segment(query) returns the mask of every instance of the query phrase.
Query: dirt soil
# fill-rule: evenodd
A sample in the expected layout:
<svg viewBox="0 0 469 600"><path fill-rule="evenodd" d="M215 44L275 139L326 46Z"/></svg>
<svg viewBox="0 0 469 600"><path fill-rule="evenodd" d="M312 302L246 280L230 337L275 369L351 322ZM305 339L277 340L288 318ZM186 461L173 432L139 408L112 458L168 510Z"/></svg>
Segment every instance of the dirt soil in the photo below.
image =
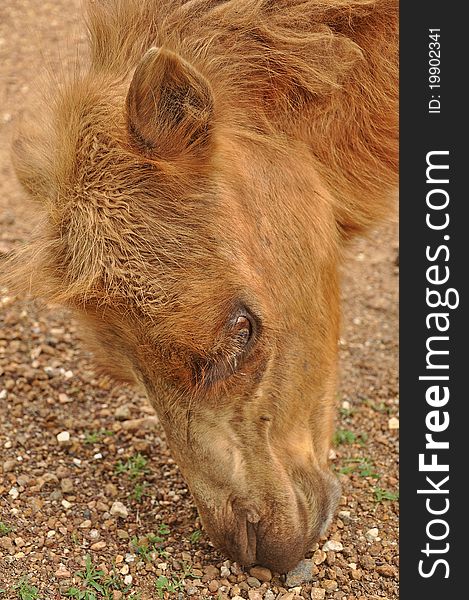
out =
<svg viewBox="0 0 469 600"><path fill-rule="evenodd" d="M78 327L68 313L16 298L6 289L0 289L0 599L45 600L67 597L89 600L104 598L115 599L190 598L292 600L296 597L344 600L398 599L398 442L396 226L391 224L354 245L344 271L343 302L344 316L341 340L341 382L337 400L337 432L331 461L343 484L343 498L327 537L319 541L299 575L280 576L265 569L244 570L214 550L199 523L195 506L167 446L164 435L147 401L132 390L115 386L94 374L92 358L81 345ZM74 61L77 42L83 48L85 39L78 0L2 0L0 14L0 252L10 251L26 240L36 218L35 209L26 205L10 164L9 149L12 132L46 68L57 74L59 66Z"/></svg>

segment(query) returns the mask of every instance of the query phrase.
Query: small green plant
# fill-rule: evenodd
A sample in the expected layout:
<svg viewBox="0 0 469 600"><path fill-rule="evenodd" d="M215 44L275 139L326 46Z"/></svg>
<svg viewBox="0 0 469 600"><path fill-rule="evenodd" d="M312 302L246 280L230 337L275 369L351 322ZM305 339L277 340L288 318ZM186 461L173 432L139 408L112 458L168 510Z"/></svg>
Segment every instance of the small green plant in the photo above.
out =
<svg viewBox="0 0 469 600"><path fill-rule="evenodd" d="M149 485L145 482L141 483L140 482L135 484L134 489L131 495L131 496L136 502L141 503L143 498L143 496L148 495L146 489Z"/></svg>
<svg viewBox="0 0 469 600"><path fill-rule="evenodd" d="M80 541L76 532L72 532L70 537L73 543L78 546L80 545Z"/></svg>
<svg viewBox="0 0 469 600"><path fill-rule="evenodd" d="M36 600L39 598L38 589L34 586L30 585L27 577L22 577L19 581L14 587L17 593L17 597L21 600Z"/></svg>
<svg viewBox="0 0 469 600"><path fill-rule="evenodd" d="M131 540L132 545L136 555L140 556L143 560L147 562L151 562L151 555L154 549L148 541L148 538L141 541L139 541L135 535Z"/></svg>
<svg viewBox="0 0 469 600"><path fill-rule="evenodd" d="M155 583L156 590L159 598L164 598L164 592L170 592L174 593L184 588L183 582L179 580L169 579L165 576L162 575L158 577Z"/></svg>
<svg viewBox="0 0 469 600"><path fill-rule="evenodd" d="M377 486L374 490L374 498L377 503L379 503L385 500L392 501L397 501L399 498L399 493L397 492L395 493L384 489Z"/></svg>
<svg viewBox="0 0 469 600"><path fill-rule="evenodd" d="M84 443L87 444L96 444L100 442L106 436L111 436L115 433L113 431L101 429L101 430L93 432L88 432L90 431L85 432Z"/></svg>
<svg viewBox="0 0 469 600"><path fill-rule="evenodd" d="M133 479L137 479L149 471L146 466L148 461L144 456L139 453L128 459L125 463L121 461L118 461L115 468L115 473L120 474L126 473Z"/></svg>
<svg viewBox="0 0 469 600"><path fill-rule="evenodd" d="M363 446L366 442L368 438L368 434L364 433L355 434L353 431L345 429L340 429L335 432L333 439L333 445L338 446L344 444L352 444L357 443Z"/></svg>
<svg viewBox="0 0 469 600"><path fill-rule="evenodd" d="M151 554L156 553L163 558L168 556L163 547L165 541L165 536L169 535L170 531L169 527L165 523L161 523L155 534L149 534L140 540L135 535L131 541L136 554L140 556L144 561L150 562L152 558Z"/></svg>
<svg viewBox="0 0 469 600"><path fill-rule="evenodd" d="M189 537L189 540L191 544L197 544L200 540L202 536L202 531L200 530L196 530L192 532Z"/></svg>
<svg viewBox="0 0 469 600"><path fill-rule="evenodd" d="M76 573L76 576L82 579L85 590L80 590L76 588L72 588L67 592L67 596L81 600L96 600L97 597L96 592L103 593L103 588L100 582L104 574L104 572L95 568L88 554L85 559L85 570Z"/></svg>
<svg viewBox="0 0 469 600"><path fill-rule="evenodd" d="M0 521L0 537L4 536L11 532L12 530L10 526L5 523Z"/></svg>
<svg viewBox="0 0 469 600"><path fill-rule="evenodd" d="M170 534L170 530L168 526L163 521L159 526L157 530L158 535L162 536L166 536Z"/></svg>
<svg viewBox="0 0 469 600"><path fill-rule="evenodd" d="M386 414L391 414L393 407L386 404L387 403L381 402L378 403L368 399L363 401L365 402L364 403L373 410L379 413Z"/></svg>
<svg viewBox="0 0 469 600"><path fill-rule="evenodd" d="M71 587L65 594L66 596L78 600L99 600L97 599L109 600L113 600L113 591L116 590L126 593L129 588L124 586L121 581L121 577L114 573L109 576L105 575L104 571L97 569L92 563L90 556L88 554L85 559L85 570L76 573L76 576L82 580L81 588Z"/></svg>
<svg viewBox="0 0 469 600"><path fill-rule="evenodd" d="M369 477L374 479L378 479L381 477L375 470L373 463L367 458L354 458L352 459L346 459L347 466L341 468L339 472L343 474L357 473L361 477Z"/></svg>
<svg viewBox="0 0 469 600"><path fill-rule="evenodd" d="M350 430L342 429L336 431L334 435L333 442L335 446L343 444L351 444L355 442L357 438L356 434Z"/></svg>

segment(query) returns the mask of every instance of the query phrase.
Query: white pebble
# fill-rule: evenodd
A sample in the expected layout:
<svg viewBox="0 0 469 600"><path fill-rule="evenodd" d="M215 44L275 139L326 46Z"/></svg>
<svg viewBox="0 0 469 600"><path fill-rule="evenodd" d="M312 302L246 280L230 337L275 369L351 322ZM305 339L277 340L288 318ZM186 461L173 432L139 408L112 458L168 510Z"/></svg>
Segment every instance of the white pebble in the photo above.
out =
<svg viewBox="0 0 469 600"><path fill-rule="evenodd" d="M19 492L17 488L16 487L12 487L9 492L9 495L13 498L11 499L16 500L19 496Z"/></svg>
<svg viewBox="0 0 469 600"><path fill-rule="evenodd" d="M114 516L117 516L123 518L127 518L129 513L128 514L128 509L126 508L124 504L118 501L115 501L112 505L110 510L110 514Z"/></svg>
<svg viewBox="0 0 469 600"><path fill-rule="evenodd" d="M290 592L294 594L296 595L294 596L300 596L302 589L301 585L296 587L290 588L289 591Z"/></svg>
<svg viewBox="0 0 469 600"><path fill-rule="evenodd" d="M379 532L378 528L372 528L366 532L365 535L366 539L371 542L378 541L380 540L379 536Z"/></svg>
<svg viewBox="0 0 469 600"><path fill-rule="evenodd" d="M61 432L56 436L59 443L66 443L70 441L70 434L68 431L65 431Z"/></svg>
<svg viewBox="0 0 469 600"><path fill-rule="evenodd" d="M131 574L129 574L124 577L124 584L127 585L131 585L133 578Z"/></svg>
<svg viewBox="0 0 469 600"><path fill-rule="evenodd" d="M388 428L391 430L399 430L399 419L395 417L391 417L388 422Z"/></svg>
<svg viewBox="0 0 469 600"><path fill-rule="evenodd" d="M0 400L6 399L8 394L6 389L4 389L0 391Z"/></svg>
<svg viewBox="0 0 469 600"><path fill-rule="evenodd" d="M231 574L231 572L229 568L223 565L220 570L221 578L226 578L230 576Z"/></svg>
<svg viewBox="0 0 469 600"><path fill-rule="evenodd" d="M103 457L102 453L98 452L100 453L97 453L93 455L93 459L98 460L103 458Z"/></svg>
<svg viewBox="0 0 469 600"><path fill-rule="evenodd" d="M71 508L72 507L72 503L64 499L61 503L64 508L67 509Z"/></svg>
<svg viewBox="0 0 469 600"><path fill-rule="evenodd" d="M350 403L347 401L343 401L342 404L342 409L346 410L350 410Z"/></svg>
<svg viewBox="0 0 469 600"><path fill-rule="evenodd" d="M325 552L332 551L336 552L340 552L344 549L342 543L334 540L329 540L323 545L322 550Z"/></svg>

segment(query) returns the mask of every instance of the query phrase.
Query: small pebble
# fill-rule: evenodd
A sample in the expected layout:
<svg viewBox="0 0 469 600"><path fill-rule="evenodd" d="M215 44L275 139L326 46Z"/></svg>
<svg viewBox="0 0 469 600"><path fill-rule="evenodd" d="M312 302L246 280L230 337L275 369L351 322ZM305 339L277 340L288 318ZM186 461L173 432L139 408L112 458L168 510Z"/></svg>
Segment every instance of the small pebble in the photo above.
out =
<svg viewBox="0 0 469 600"><path fill-rule="evenodd" d="M60 444L66 444L70 442L70 434L68 431L64 431L57 434L57 440L59 443Z"/></svg>
<svg viewBox="0 0 469 600"><path fill-rule="evenodd" d="M379 532L378 528L370 528L365 534L366 539L371 542L378 541L380 540L379 536Z"/></svg>
<svg viewBox="0 0 469 600"><path fill-rule="evenodd" d="M17 488L16 487L12 487L9 492L9 494L13 500L16 500L19 496L19 492Z"/></svg>
<svg viewBox="0 0 469 600"><path fill-rule="evenodd" d="M54 574L57 578L66 579L67 579L71 577L71 573L61 562L58 568L55 572Z"/></svg>
<svg viewBox="0 0 469 600"><path fill-rule="evenodd" d="M72 480L67 478L63 479L62 479L60 484L62 492L68 494L73 493L74 489L74 485Z"/></svg>
<svg viewBox="0 0 469 600"><path fill-rule="evenodd" d="M326 590L322 588L313 588L311 591L311 599L314 600L324 600L326 592Z"/></svg>
<svg viewBox="0 0 469 600"><path fill-rule="evenodd" d="M267 568L260 566L255 566L251 568L249 572L251 576L255 578L261 582L268 582L272 579L272 575L271 571Z"/></svg>
<svg viewBox="0 0 469 600"><path fill-rule="evenodd" d="M312 559L315 565L319 565L323 563L326 559L327 557L326 553L322 550L316 550L313 555Z"/></svg>
<svg viewBox="0 0 469 600"><path fill-rule="evenodd" d="M105 541L100 541L93 543L90 547L91 550L95 551L99 551L105 548L107 544L106 543Z"/></svg>
<svg viewBox="0 0 469 600"><path fill-rule="evenodd" d="M208 566L204 568L204 572L207 579L207 580L216 579L220 574L220 570L216 567L212 565L208 565Z"/></svg>
<svg viewBox="0 0 469 600"><path fill-rule="evenodd" d="M387 564L379 565L376 569L377 573L385 577L395 577L397 576L397 572L396 568L392 566Z"/></svg>
<svg viewBox="0 0 469 600"><path fill-rule="evenodd" d="M108 496L112 498L117 496L118 494L118 490L114 483L109 483L105 485L104 489L106 496Z"/></svg>
<svg viewBox="0 0 469 600"><path fill-rule="evenodd" d="M124 405L117 407L117 408L114 414L115 418L122 421L130 419L131 415L131 413L130 409L128 405Z"/></svg>
<svg viewBox="0 0 469 600"><path fill-rule="evenodd" d="M17 464L17 461L15 460L8 460L3 463L3 472L6 473L10 472L14 470Z"/></svg>
<svg viewBox="0 0 469 600"><path fill-rule="evenodd" d="M229 568L224 565L223 565L220 570L221 579L222 578L226 578L230 576L231 574L231 572Z"/></svg>
<svg viewBox="0 0 469 600"><path fill-rule="evenodd" d="M119 502L120 501L115 501L112 505L110 510L110 514L114 516L120 517L124 519L128 517L128 510L123 503Z"/></svg>
<svg viewBox="0 0 469 600"><path fill-rule="evenodd" d="M117 537L120 539L129 539L130 536L129 535L127 531L121 529L117 529L116 534L117 532Z"/></svg>
<svg viewBox="0 0 469 600"><path fill-rule="evenodd" d="M399 430L399 419L395 417L391 417L388 422L388 428L391 430Z"/></svg>
<svg viewBox="0 0 469 600"><path fill-rule="evenodd" d="M217 592L219 587L219 582L216 580L211 580L208 586L209 591L213 593Z"/></svg>
<svg viewBox="0 0 469 600"><path fill-rule="evenodd" d="M323 545L322 550L325 552L333 551L336 552L340 552L344 549L342 543L334 540L329 540Z"/></svg>
<svg viewBox="0 0 469 600"><path fill-rule="evenodd" d="M246 581L249 587L254 588L259 588L261 585L260 581L256 578L251 576L249 577L248 577Z"/></svg>
<svg viewBox="0 0 469 600"><path fill-rule="evenodd" d="M337 581L328 579L324 579L321 583L321 585L325 590L330 592L332 591L336 591L338 587L338 585Z"/></svg>

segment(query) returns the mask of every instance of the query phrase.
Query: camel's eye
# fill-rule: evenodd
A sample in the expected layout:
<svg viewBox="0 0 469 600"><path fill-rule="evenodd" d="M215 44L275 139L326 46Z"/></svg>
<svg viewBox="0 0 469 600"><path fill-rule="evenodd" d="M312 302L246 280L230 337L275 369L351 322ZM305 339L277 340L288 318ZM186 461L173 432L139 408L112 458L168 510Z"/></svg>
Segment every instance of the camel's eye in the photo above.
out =
<svg viewBox="0 0 469 600"><path fill-rule="evenodd" d="M214 352L203 357L195 357L193 364L194 380L198 385L210 385L218 381L226 379L238 371L254 346L260 327L259 320L243 305L230 319L222 336L220 344Z"/></svg>
<svg viewBox="0 0 469 600"><path fill-rule="evenodd" d="M243 314L243 315L238 316L232 328L232 331L236 340L239 344L240 348L244 347L250 340L253 334L253 323L247 315Z"/></svg>

